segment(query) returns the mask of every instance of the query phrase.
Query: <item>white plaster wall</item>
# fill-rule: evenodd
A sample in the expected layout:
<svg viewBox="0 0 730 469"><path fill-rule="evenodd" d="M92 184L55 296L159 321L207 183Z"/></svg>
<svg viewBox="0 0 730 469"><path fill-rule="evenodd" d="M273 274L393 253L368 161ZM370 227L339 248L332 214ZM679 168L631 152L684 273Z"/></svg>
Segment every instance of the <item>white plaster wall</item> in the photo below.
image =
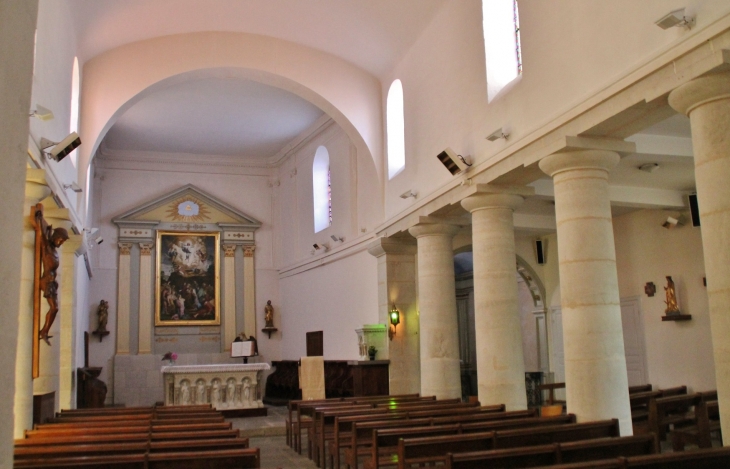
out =
<svg viewBox="0 0 730 469"><path fill-rule="evenodd" d="M397 78L401 79L404 88L406 169L386 184L386 219L408 207L410 201L399 200L398 195L409 189L417 191L422 198L453 179L435 156L448 146L458 153L472 156L477 163L484 162L510 147L517 148L521 140L678 42L696 33L730 11L730 4L723 0L613 0L609 2L598 0L520 0L520 22L524 72L520 80L488 104L486 90L481 0L465 0L454 2L446 2L430 24L394 69L380 79L383 108L390 83ZM654 21L672 10L684 6L698 21L690 32L675 28L665 31L653 25ZM502 126L509 128L510 138L491 143L484 138Z"/></svg>
<svg viewBox="0 0 730 469"><path fill-rule="evenodd" d="M282 296L281 321L281 358L286 359L296 359L306 355L306 332L323 330L324 342L324 357L329 360L358 359L359 355L357 338L355 330L366 324L378 323L377 286L377 260L363 248L359 252L334 262L315 267L302 273L281 278L280 285Z"/></svg>
<svg viewBox="0 0 730 469"><path fill-rule="evenodd" d="M277 256L277 264L283 269L299 262L305 262L325 255L322 249L312 255L313 244L327 243L333 250L349 243L363 234L361 228L372 229L379 219L377 208L381 200L374 166L368 158L359 154L344 131L335 123L304 145L293 154L278 168L277 207L281 228L277 235L281 248ZM332 225L318 232L314 233L312 177L312 166L315 153L320 144L327 148L330 160L332 200ZM331 239L332 235L345 238L343 243Z"/></svg>
<svg viewBox="0 0 730 469"><path fill-rule="evenodd" d="M42 137L58 142L69 135L72 71L74 58L76 54L76 39L73 33L74 27L68 2L60 1L40 1L39 6L37 26L36 53L33 80L33 88L31 104L31 111L39 104L53 111L54 117L51 121L42 121L36 118L30 119L30 129L31 139L38 145ZM78 173L69 156L59 163L44 158L41 162L52 175L47 175L48 179L55 179L59 184L58 192L63 192L62 200L65 206L74 212L81 197L72 191L62 189L62 184L69 184L78 180Z"/></svg>
<svg viewBox="0 0 730 469"><path fill-rule="evenodd" d="M700 228L684 226L669 230L661 226L668 213L660 210L642 210L618 217L613 219L620 297L641 296L641 312L644 322L649 382L661 388L682 385L687 385L693 392L715 389L714 365L706 289L703 285L704 268L703 251ZM676 285L678 301L682 313L692 314L692 320L685 322L661 322L666 309L664 288L667 275L671 275ZM655 283L657 291L654 297L648 297L644 292L644 285L650 281Z"/></svg>

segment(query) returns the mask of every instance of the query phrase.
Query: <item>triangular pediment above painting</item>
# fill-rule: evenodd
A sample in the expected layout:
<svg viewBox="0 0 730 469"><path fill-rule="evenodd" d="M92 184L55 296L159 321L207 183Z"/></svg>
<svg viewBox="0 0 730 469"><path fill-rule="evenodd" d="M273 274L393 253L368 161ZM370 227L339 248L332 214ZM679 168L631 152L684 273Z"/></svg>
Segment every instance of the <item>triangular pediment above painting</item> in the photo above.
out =
<svg viewBox="0 0 730 469"><path fill-rule="evenodd" d="M163 196L150 201L131 210L113 219L119 228L119 242L138 242L155 241L158 231L185 232L221 232L221 241L230 244L254 244L254 231L262 225L259 221L189 184Z"/></svg>

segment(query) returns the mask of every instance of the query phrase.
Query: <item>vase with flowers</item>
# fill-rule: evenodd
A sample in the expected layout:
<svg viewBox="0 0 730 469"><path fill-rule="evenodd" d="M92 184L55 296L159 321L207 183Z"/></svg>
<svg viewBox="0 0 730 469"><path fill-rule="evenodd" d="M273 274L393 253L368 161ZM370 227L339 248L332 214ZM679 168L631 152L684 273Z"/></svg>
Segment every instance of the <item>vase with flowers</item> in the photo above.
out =
<svg viewBox="0 0 730 469"><path fill-rule="evenodd" d="M164 356L163 354L162 360L168 360L169 364L170 365L174 365L175 361L177 360L178 356L175 352L167 352Z"/></svg>
<svg viewBox="0 0 730 469"><path fill-rule="evenodd" d="M371 345L371 346L368 347L368 352L369 358L371 361L375 360L375 358L377 351L376 347Z"/></svg>

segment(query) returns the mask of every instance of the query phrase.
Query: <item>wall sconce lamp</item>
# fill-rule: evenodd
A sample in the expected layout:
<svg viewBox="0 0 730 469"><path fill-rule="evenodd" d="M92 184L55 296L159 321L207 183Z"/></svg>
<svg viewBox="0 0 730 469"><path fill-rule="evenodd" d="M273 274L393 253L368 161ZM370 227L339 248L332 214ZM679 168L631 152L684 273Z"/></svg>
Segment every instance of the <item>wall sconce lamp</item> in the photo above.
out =
<svg viewBox="0 0 730 469"><path fill-rule="evenodd" d="M392 308L389 313L389 321L393 327L389 328L388 335L391 341L396 334L396 327L400 322L400 313L393 303Z"/></svg>

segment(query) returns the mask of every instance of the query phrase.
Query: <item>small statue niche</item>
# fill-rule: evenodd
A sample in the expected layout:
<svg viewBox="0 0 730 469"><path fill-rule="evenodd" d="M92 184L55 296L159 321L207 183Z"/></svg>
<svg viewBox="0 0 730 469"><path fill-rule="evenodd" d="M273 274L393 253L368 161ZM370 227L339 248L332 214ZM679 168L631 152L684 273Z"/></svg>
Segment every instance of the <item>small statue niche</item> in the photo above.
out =
<svg viewBox="0 0 730 469"><path fill-rule="evenodd" d="M102 299L99 304L98 309L97 307L98 326L96 330L92 332L92 334L99 337L99 341L101 342L104 336L109 335L109 331L107 329L108 317L108 313L109 305L107 301Z"/></svg>

